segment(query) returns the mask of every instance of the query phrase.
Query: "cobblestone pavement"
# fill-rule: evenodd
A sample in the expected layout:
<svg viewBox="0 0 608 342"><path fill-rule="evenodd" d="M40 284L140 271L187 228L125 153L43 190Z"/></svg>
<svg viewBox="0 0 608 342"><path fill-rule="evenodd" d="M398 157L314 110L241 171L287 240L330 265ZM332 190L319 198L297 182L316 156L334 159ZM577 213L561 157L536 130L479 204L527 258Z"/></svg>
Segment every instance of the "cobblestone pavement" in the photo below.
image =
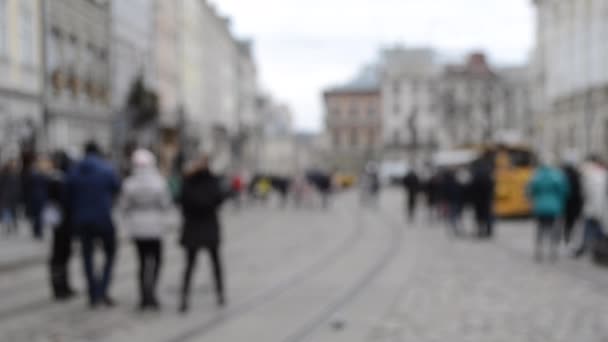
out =
<svg viewBox="0 0 608 342"><path fill-rule="evenodd" d="M0 272L0 341L68 342L119 341L272 341L285 342L308 341L530 341L548 342L559 341L595 342L608 341L608 270L597 268L584 261L573 261L563 256L555 263L536 264L532 258L533 225L527 221L499 223L497 239L489 242L453 238L440 223L428 224L421 212L415 224L406 224L402 216L400 194L390 191L384 194L380 208L360 208L353 194L338 195L330 210L254 208L235 213L229 207L224 211L226 243L224 249L230 304L222 310L214 306L207 265L200 262L192 311L186 317L176 313L182 256L173 236L167 239L161 294L164 306L162 313L141 315L135 312L136 295L134 253L130 244L122 243L113 291L120 304L116 309L88 312L83 298L67 304L53 304L49 298L44 264L29 265ZM82 290L80 265L74 265L74 276Z"/></svg>

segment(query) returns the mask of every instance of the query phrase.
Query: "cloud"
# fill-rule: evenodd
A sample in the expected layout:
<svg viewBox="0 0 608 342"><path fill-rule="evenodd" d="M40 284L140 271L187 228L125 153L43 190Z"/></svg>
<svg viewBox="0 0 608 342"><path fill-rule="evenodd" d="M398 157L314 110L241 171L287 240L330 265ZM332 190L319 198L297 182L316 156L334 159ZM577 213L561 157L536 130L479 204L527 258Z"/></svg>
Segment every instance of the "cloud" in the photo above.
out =
<svg viewBox="0 0 608 342"><path fill-rule="evenodd" d="M533 13L531 0L308 0L215 0L221 12L232 16L235 30L240 36L252 37L256 43L256 54L260 67L262 82L276 97L289 103L294 110L297 127L304 129L321 129L322 113L320 94L323 88L347 79L357 72L358 67L374 59L380 47L398 42L418 46L431 46L452 54L460 54L472 49L481 49L487 51L496 63L524 63L533 43Z"/></svg>

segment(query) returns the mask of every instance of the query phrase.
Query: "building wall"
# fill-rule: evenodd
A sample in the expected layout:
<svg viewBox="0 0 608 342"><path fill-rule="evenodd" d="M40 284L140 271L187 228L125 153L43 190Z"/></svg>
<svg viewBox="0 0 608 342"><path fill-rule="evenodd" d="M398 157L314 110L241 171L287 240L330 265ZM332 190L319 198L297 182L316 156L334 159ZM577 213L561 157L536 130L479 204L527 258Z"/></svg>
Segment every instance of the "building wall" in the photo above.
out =
<svg viewBox="0 0 608 342"><path fill-rule="evenodd" d="M608 58L608 47L605 43L608 38L608 2L601 0L578 1L574 0L540 0L535 2L537 6L537 39L535 73L538 78L536 93L542 94L543 103L538 105L536 111L543 114L544 148L549 151L560 154L564 148L577 150L582 153L605 153L608 141L608 114L605 109L608 105L608 66L605 62Z"/></svg>
<svg viewBox="0 0 608 342"><path fill-rule="evenodd" d="M203 30L202 2L198 0L182 0L179 16L181 24L181 28L179 54L181 102L184 107L184 113L188 123L188 134L195 140L200 140L203 132L203 123L205 116L204 106L206 98L204 90L203 75L204 69L202 61L204 41Z"/></svg>
<svg viewBox="0 0 608 342"><path fill-rule="evenodd" d="M381 144L382 124L381 100L379 91L345 91L335 90L326 92L324 96L327 129L331 143L331 149L334 154L336 163L333 167L355 172L360 171L366 161L375 158Z"/></svg>
<svg viewBox="0 0 608 342"><path fill-rule="evenodd" d="M147 85L154 85L155 80L154 55L154 15L155 5L154 0L120 0L111 2L111 29L112 33L111 48L112 83L112 96L111 101L114 111L121 112L125 108L128 94L134 82L139 75L144 75Z"/></svg>
<svg viewBox="0 0 608 342"><path fill-rule="evenodd" d="M110 44L109 13L108 5L98 1L53 0L45 2L45 79L44 104L48 115L47 130L49 148L75 149L80 148L85 141L95 140L106 148L110 148L112 116L110 108L110 79L109 48Z"/></svg>
<svg viewBox="0 0 608 342"><path fill-rule="evenodd" d="M178 119L180 83L179 66L179 40L180 26L179 15L181 1L175 1L155 0L154 24L154 63L157 92L159 96L161 116L161 122L165 125L176 126Z"/></svg>
<svg viewBox="0 0 608 342"><path fill-rule="evenodd" d="M0 157L4 158L6 154L16 154L21 146L19 141L27 136L40 131L42 127L41 93L42 89L41 37L42 28L40 27L42 10L40 0L0 0L0 75L0 138Z"/></svg>

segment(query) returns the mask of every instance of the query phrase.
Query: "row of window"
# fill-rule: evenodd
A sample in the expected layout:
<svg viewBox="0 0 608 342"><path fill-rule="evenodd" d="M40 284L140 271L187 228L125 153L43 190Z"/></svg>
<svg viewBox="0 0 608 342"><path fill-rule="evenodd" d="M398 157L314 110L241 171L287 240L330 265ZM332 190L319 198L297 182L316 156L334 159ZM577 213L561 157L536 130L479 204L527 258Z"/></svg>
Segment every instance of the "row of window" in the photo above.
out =
<svg viewBox="0 0 608 342"><path fill-rule="evenodd" d="M335 108L331 111L334 118L339 118L342 116L352 117L357 116L364 116L373 117L377 116L377 109L374 107L370 107L366 109L354 106L347 111L340 108Z"/></svg>
<svg viewBox="0 0 608 342"><path fill-rule="evenodd" d="M375 130L363 130L353 129L349 131L338 132L334 132L332 135L333 146L336 148L349 148L372 147L375 145L378 136Z"/></svg>
<svg viewBox="0 0 608 342"><path fill-rule="evenodd" d="M36 61L35 50L35 35L34 35L36 23L34 17L34 13L30 1L26 0L19 0L19 11L18 32L20 51L21 62L26 65L34 65ZM9 0L0 0L0 56L6 57L8 54L8 47L9 49L8 38L14 33L10 32L8 24L9 20L8 16L9 12L8 10Z"/></svg>

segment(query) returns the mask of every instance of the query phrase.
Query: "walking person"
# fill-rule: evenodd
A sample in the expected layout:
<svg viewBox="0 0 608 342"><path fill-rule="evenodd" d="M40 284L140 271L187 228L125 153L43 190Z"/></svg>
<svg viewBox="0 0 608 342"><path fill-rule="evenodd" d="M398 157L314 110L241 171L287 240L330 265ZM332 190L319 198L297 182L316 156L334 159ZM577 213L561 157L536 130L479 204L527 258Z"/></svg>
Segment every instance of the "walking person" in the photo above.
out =
<svg viewBox="0 0 608 342"><path fill-rule="evenodd" d="M462 214L466 200L465 193L466 195L466 185L468 176L463 173L463 170L451 170L445 173L443 180L443 193L447 206L448 223L454 235L458 236L462 235Z"/></svg>
<svg viewBox="0 0 608 342"><path fill-rule="evenodd" d="M418 194L420 190L421 184L420 180L417 174L414 169L411 169L404 178L403 183L405 190L407 194L407 207L408 217L410 221L414 221L417 204L417 200Z"/></svg>
<svg viewBox="0 0 608 342"><path fill-rule="evenodd" d="M139 263L138 281L140 296L139 310L143 311L148 309L159 310L160 304L156 292L162 261L162 239L165 232L169 228L165 217L172 204L171 194L167 183L158 170L155 157L150 151L143 149L137 149L132 156L132 175L124 181L119 203L119 207L134 243Z"/></svg>
<svg viewBox="0 0 608 342"><path fill-rule="evenodd" d="M566 244L570 243L573 230L582 213L583 205L583 198L581 180L581 176L574 163L572 160L567 160L563 165L562 169L568 181L570 191L566 201L566 206L564 220L564 239Z"/></svg>
<svg viewBox="0 0 608 342"><path fill-rule="evenodd" d="M592 248L595 241L605 236L603 229L603 220L607 207L608 201L607 197L608 181L608 173L598 157L590 156L582 167L581 171L582 189L584 201L583 207L584 227L584 233L583 240L579 248L576 249L573 257L578 258L582 256Z"/></svg>
<svg viewBox="0 0 608 342"><path fill-rule="evenodd" d="M560 239L560 229L557 221L559 220L564 213L566 200L569 192L568 185L566 178L560 170L544 164L537 168L530 182L527 187L527 193L533 204L533 212L537 221L537 230L535 246L535 257L537 261L542 261L543 257L543 242L548 235L550 241L550 245L551 259L556 261Z"/></svg>
<svg viewBox="0 0 608 342"><path fill-rule="evenodd" d="M484 239L484 238L488 239L492 237L494 232L494 216L493 211L495 184L492 173L491 167L485 163L480 162L474 166L472 180L469 193L470 193L478 229L477 234L478 238Z"/></svg>
<svg viewBox="0 0 608 342"><path fill-rule="evenodd" d="M218 177L212 173L209 167L209 160L207 156L203 156L185 174L181 201L183 220L182 232L180 241L185 253L185 266L182 286L180 312L185 313L189 310L189 301L192 278L197 261L198 254L201 249L206 249L209 254L214 280L217 303L220 307L225 305L225 296L222 266L220 251L221 237L221 227L218 216L218 210L226 197Z"/></svg>
<svg viewBox="0 0 608 342"><path fill-rule="evenodd" d="M26 212L31 224L32 234L35 240L42 241L44 233L43 230L43 219L42 215L48 196L48 179L46 173L52 168L50 162L46 156L39 156L35 158L32 166L27 175L26 202Z"/></svg>
<svg viewBox="0 0 608 342"><path fill-rule="evenodd" d="M370 162L366 166L364 171L362 175L362 185L361 183L362 191L362 200L363 204L369 206L373 207L377 207L378 205L380 194L380 181L376 165Z"/></svg>
<svg viewBox="0 0 608 342"><path fill-rule="evenodd" d="M111 307L115 304L109 293L117 245L116 236L116 230L112 218L112 210L114 198L118 194L120 187L118 175L108 162L101 158L101 149L93 142L88 142L85 147L85 157L72 168L68 174L67 181L69 205L71 209L72 223L75 230L79 235L81 244L83 265L88 287L89 304L92 309L101 304ZM96 270L94 261L95 249L101 245L105 260L101 274Z"/></svg>
<svg viewBox="0 0 608 342"><path fill-rule="evenodd" d="M18 208L21 198L21 182L18 163L17 160L13 159L6 163L0 174L0 219L7 235L12 235L17 234L18 226Z"/></svg>
<svg viewBox="0 0 608 342"><path fill-rule="evenodd" d="M73 232L71 211L66 198L66 175L71 165L69 157L64 152L57 152L53 157L54 170L49 177L48 201L44 211L45 222L50 225L53 231L51 249L51 256L49 262L50 282L53 295L55 299L60 301L72 299L76 294L70 284L69 275L69 264L72 254Z"/></svg>

